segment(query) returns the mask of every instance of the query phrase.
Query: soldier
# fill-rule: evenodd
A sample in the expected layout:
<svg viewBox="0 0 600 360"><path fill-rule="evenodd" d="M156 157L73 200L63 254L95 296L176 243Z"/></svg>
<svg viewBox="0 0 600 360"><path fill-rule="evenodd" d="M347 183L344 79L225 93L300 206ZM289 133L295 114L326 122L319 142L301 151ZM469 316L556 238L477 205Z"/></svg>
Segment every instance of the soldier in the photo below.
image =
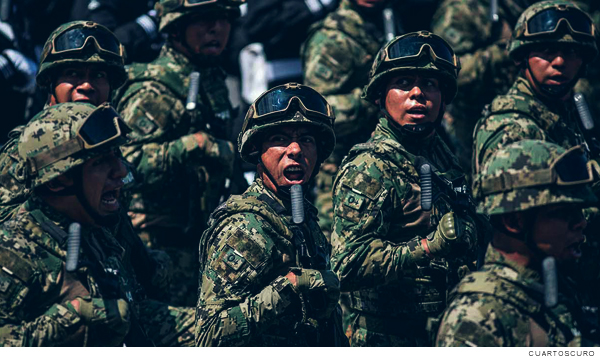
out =
<svg viewBox="0 0 600 360"><path fill-rule="evenodd" d="M554 144L537 140L524 140L509 145L497 151L486 160L474 182L473 191L479 203L478 212L489 215L494 228L493 241L488 248L483 269L466 276L452 292L453 299L443 318L436 342L436 346L598 346L598 334L592 335L582 314L582 308L572 282L565 274L565 270L581 256L580 246L586 237L582 234L587 224L582 212L583 207L598 201L588 186L593 180L592 168L581 145L568 151Z"/></svg>
<svg viewBox="0 0 600 360"><path fill-rule="evenodd" d="M133 223L143 240L152 248L165 250L176 264L171 291L171 303L195 307L197 298L198 274L197 254L198 240L211 212L217 206L227 178L232 171L235 153L232 143L223 139L227 138L232 115L223 71L218 66L219 57L227 43L232 20L240 14L239 5L244 1L234 0L197 1L187 0L159 0L156 5L160 21L159 30L169 36L157 59L148 64L132 64L128 72L129 78L118 94L118 109L129 126L133 129L131 145L124 149L125 158L136 167L137 182L130 208ZM199 72L199 91L191 94L191 100L196 104L193 110L185 110L190 84L190 74L195 71Z"/></svg>
<svg viewBox="0 0 600 360"><path fill-rule="evenodd" d="M91 22L77 21L62 25L53 31L45 43L36 79L37 85L48 93L47 107L65 102L86 102L97 106L109 100L113 90L122 85L126 77L124 66L124 52L122 46L110 31L101 25ZM17 141L23 127L17 127L11 132L10 139L4 146L0 155L0 220L4 220L12 211L26 199L28 192L24 185L23 173L25 164L18 162Z"/></svg>
<svg viewBox="0 0 600 360"><path fill-rule="evenodd" d="M0 346L112 346L189 345L193 338L192 332L194 313L193 308L175 308L145 298L146 287L138 280L145 275L136 268L137 256L134 249L139 240L130 223L120 216L119 196L126 171L118 147L126 141L128 129L114 109L106 104L99 107L83 103L64 103L43 110L26 126L18 141L18 155L26 167L24 174L27 186L32 190L28 198L2 225L0 232L0 290Z"/></svg>
<svg viewBox="0 0 600 360"><path fill-rule="evenodd" d="M330 269L329 257L331 247L317 225L316 209L303 198L321 163L331 154L336 142L333 127L334 117L332 108L318 92L307 86L291 83L273 88L259 96L247 113L238 141L238 148L242 159L257 166L257 178L244 194L231 197L216 209L200 242L201 283L196 318L196 344L200 346L347 346L347 338L342 333L340 311L337 305L339 297L339 279Z"/></svg>
<svg viewBox="0 0 600 360"><path fill-rule="evenodd" d="M475 127L473 166L474 176L481 171L481 165L496 151L513 142L525 139L537 139L555 143L565 148L569 148L583 143L584 138L578 124L579 120L572 98L572 91L578 79L584 74L586 65L596 56L598 52L594 36L595 28L589 16L574 6L571 2L563 0L551 0L537 3L528 8L519 18L509 45L510 56L520 68L519 76L507 94L495 97Z"/></svg>
<svg viewBox="0 0 600 360"><path fill-rule="evenodd" d="M464 170L470 173L472 150L473 129L485 105L489 103L498 95L505 94L515 80L518 71L505 48L518 18L529 5L533 4L537 0L444 0L435 13L432 23L432 31L447 40L460 58L462 68L458 81L458 92L456 98L448 109L445 119L445 125L460 163ZM492 3L496 4L495 18L492 18Z"/></svg>
<svg viewBox="0 0 600 360"><path fill-rule="evenodd" d="M383 6L388 0L365 1L349 0L342 0L337 10L329 15L322 21L312 27L301 51L304 71L304 82L324 95L336 112L336 147L331 157L326 160L316 179L317 194L315 200L315 204L319 212L319 224L325 235L330 238L333 222L332 191L332 183L341 161L353 145L366 141L374 129L377 119L377 107L361 98L362 88L368 83L368 74L374 58L385 41L383 30L381 24Z"/></svg>
<svg viewBox="0 0 600 360"><path fill-rule="evenodd" d="M467 256L468 250L474 247L477 237L473 218L451 198L461 197L468 198L464 181L464 175L455 158L436 132L447 104L451 102L456 92L456 81L460 66L459 61L449 45L440 37L425 30L397 37L381 49L374 62L363 97L381 108L379 123L369 142L354 146L342 164L333 186L334 222L332 237L333 252L332 259L333 268L340 278L341 290L351 292L351 310L355 315L351 328L351 346L421 346L431 344L426 327L429 318L440 315L446 304L445 293L473 263ZM421 208L421 180L416 168L422 165L430 165L435 200L431 212ZM456 188L465 189L463 193L454 192Z"/></svg>

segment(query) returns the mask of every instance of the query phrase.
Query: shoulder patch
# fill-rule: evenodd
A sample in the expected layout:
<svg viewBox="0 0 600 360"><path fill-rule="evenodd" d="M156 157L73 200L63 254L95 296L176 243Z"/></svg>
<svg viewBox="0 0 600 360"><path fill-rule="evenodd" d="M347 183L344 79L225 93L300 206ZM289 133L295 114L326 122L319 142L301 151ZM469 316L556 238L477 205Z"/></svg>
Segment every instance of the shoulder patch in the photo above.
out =
<svg viewBox="0 0 600 360"><path fill-rule="evenodd" d="M14 252L10 250L0 246L0 270L10 275L14 276L26 284L30 279L34 273L33 265L29 260L24 259Z"/></svg>

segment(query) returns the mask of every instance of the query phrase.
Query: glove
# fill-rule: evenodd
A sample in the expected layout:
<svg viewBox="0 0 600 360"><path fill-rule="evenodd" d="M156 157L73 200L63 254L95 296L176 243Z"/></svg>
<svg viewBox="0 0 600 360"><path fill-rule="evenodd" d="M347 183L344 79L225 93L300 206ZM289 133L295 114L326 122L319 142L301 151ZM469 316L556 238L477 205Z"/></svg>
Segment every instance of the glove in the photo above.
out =
<svg viewBox="0 0 600 360"><path fill-rule="evenodd" d="M78 313L85 324L89 326L90 331L96 334L102 334L103 339L110 342L109 346L119 346L129 331L130 325L130 312L129 305L125 299L117 299L105 300L100 298L78 297L73 301L68 304ZM73 302L78 301L78 306Z"/></svg>
<svg viewBox="0 0 600 360"><path fill-rule="evenodd" d="M298 293L306 294L308 316L315 319L324 319L329 318L336 307L340 296L340 284L338 276L333 272L329 270L318 270L297 268L293 268L286 276L290 281Z"/></svg>
<svg viewBox="0 0 600 360"><path fill-rule="evenodd" d="M460 238L463 232L463 227L460 218L455 217L453 212L449 212L444 215L438 224L436 231L433 234L433 238L428 237L426 240L426 246L425 250L433 257L442 257L449 254L453 246L460 242Z"/></svg>
<svg viewBox="0 0 600 360"><path fill-rule="evenodd" d="M203 132L196 132L194 136L200 147L205 150L205 158L213 160L223 167L225 177L232 175L235 156L235 149L232 142L215 138Z"/></svg>
<svg viewBox="0 0 600 360"><path fill-rule="evenodd" d="M0 56L0 71L4 76L12 85L15 90L22 93L28 93L32 94L35 90L36 83L35 78L38 69L37 64L22 54L18 51L11 49L5 49Z"/></svg>

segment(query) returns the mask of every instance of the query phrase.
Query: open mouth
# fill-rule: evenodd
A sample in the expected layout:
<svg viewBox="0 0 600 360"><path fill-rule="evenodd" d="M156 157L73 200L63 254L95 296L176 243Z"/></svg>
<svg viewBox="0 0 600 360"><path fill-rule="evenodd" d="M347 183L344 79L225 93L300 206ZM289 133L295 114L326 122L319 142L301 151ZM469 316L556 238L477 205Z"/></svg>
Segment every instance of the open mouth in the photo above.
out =
<svg viewBox="0 0 600 360"><path fill-rule="evenodd" d="M221 47L221 45L219 41L215 40L209 42L203 46L203 49L208 50L219 50Z"/></svg>
<svg viewBox="0 0 600 360"><path fill-rule="evenodd" d="M118 190L110 190L112 191L107 191L102 194L101 200L103 204L108 206L111 207L118 205Z"/></svg>
<svg viewBox="0 0 600 360"><path fill-rule="evenodd" d="M407 113L414 116L418 116L420 117L424 116L428 114L428 112L427 108L423 107L415 107L408 110Z"/></svg>
<svg viewBox="0 0 600 360"><path fill-rule="evenodd" d="M572 257L578 258L581 257L582 253L581 249L581 245L583 242L582 240L581 242L577 242L570 245L569 245L566 249Z"/></svg>
<svg viewBox="0 0 600 360"><path fill-rule="evenodd" d="M289 180L290 181L298 181L303 179L305 174L305 171L299 166L290 166L285 169L283 174L285 178Z"/></svg>

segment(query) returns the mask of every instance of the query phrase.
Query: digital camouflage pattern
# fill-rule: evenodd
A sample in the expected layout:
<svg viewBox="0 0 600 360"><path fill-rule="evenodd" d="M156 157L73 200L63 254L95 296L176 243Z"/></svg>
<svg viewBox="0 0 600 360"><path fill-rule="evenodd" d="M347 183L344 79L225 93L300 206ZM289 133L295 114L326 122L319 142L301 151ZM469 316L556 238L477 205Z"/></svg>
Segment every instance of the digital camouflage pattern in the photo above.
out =
<svg viewBox="0 0 600 360"><path fill-rule="evenodd" d="M99 24L89 21L74 21L62 25L52 32L49 37L44 46L41 57L39 70L36 76L36 82L40 87L45 88L51 86L56 73L67 66L80 65L97 65L105 67L111 82L112 89L116 89L122 85L126 78L126 73L124 68L125 58L124 48L120 43L121 56L118 56L99 51L95 46L88 43L84 49L76 51L71 51L61 54L52 54L54 40L65 31L74 28L86 28L95 29L101 37L115 36L110 30Z"/></svg>
<svg viewBox="0 0 600 360"><path fill-rule="evenodd" d="M0 275L0 346L120 346L124 341L127 345L188 346L193 344L193 308L177 308L146 299L145 289L138 279L148 276L135 267L137 238L128 221L119 223L114 229L82 227L82 244L80 252L78 269L73 273L65 272L65 262L67 243L67 229L71 221L49 207L34 194L12 214L11 218L4 222L0 231L0 261L3 266ZM81 298L80 303L90 303L90 311L78 313L68 301ZM108 280L104 268L115 270L116 278Z"/></svg>
<svg viewBox="0 0 600 360"><path fill-rule="evenodd" d="M438 8L432 20L432 31L449 42L460 60L462 69L458 78L458 94L445 113L445 128L451 139L461 166L468 172L471 166L471 160L473 136L473 129L485 105L491 102L495 96L505 94L515 80L518 70L508 55L506 45L519 16L534 0L498 0L498 8L499 22L495 24L490 20L490 0L444 0Z"/></svg>
<svg viewBox="0 0 600 360"><path fill-rule="evenodd" d="M483 164L497 151L515 142L526 139L542 140L554 143L564 148L570 148L582 144L584 140L582 133L578 125L579 119L572 99L564 102L558 101L551 103L545 103L537 96L528 81L524 77L519 77L507 94L496 97L477 124L474 133L474 151L473 164L474 178L480 171Z"/></svg>
<svg viewBox="0 0 600 360"><path fill-rule="evenodd" d="M368 143L356 145L344 160L334 183L334 224L332 236L332 264L341 281L341 290L351 292L351 311L355 315L351 328L351 346L423 346L432 344L426 326L429 317L437 317L446 306L446 293L471 266L473 260L466 254L476 243L475 224L469 215L455 213L466 225L464 233L465 250L456 249L445 259L428 261L420 246L421 240L432 235L443 215L454 209L442 196L435 202L431 212L422 211L420 200L421 195L420 180L414 164L418 155L437 168L439 175L455 182L456 187L464 183L464 175L452 153L437 135L417 140L405 135L388 119L382 118ZM442 190L434 183L434 195Z"/></svg>
<svg viewBox="0 0 600 360"><path fill-rule="evenodd" d="M334 108L336 116L335 132L337 140L336 147L332 155L322 166L316 178L317 193L315 203L319 213L319 225L328 238L332 228L333 211L332 204L332 183L341 161L353 145L366 141L375 127L378 111L377 107L361 99L362 89L368 82L368 73L376 54L385 41L384 34L372 23L361 14L360 8L350 0L342 0L337 10L330 14L322 21L312 26L301 51L304 71L304 83L320 92Z"/></svg>
<svg viewBox="0 0 600 360"><path fill-rule="evenodd" d="M194 1L199 4L191 7L184 5L185 0L158 0L155 5L155 9L160 18L159 31L164 32L169 32L178 25L186 21L190 17L194 15L203 14L214 11L222 12L225 11L231 13L230 17L235 18L240 16L239 6L247 0L218 0L202 4L203 1Z"/></svg>
<svg viewBox="0 0 600 360"><path fill-rule="evenodd" d="M203 234L200 245L201 281L196 316L196 346L330 346L348 344L342 330L340 312L335 310L329 319L311 319L305 303L285 275L293 268L311 268L317 270L329 269L330 246L317 225L316 209L304 200L305 222L299 225L292 224L290 203L279 198L265 187L260 179L256 179L243 195L232 196L212 214L208 230ZM298 245L303 241L308 245L311 264L302 263ZM309 318L303 320L303 313Z"/></svg>
<svg viewBox="0 0 600 360"><path fill-rule="evenodd" d="M537 185L542 181L548 180L538 178L535 172L539 170L549 169L553 162L565 153L565 149L555 144L536 140L521 140L498 150L485 162L473 183L473 194L479 203L478 212L488 215L495 215L526 210L545 205L573 203L578 204L590 204L597 200L589 188L580 186ZM514 181L515 178L508 178L508 176L518 176L519 181Z"/></svg>
<svg viewBox="0 0 600 360"><path fill-rule="evenodd" d="M216 207L227 177L231 174L234 158L233 144L224 140L230 131L232 112L223 72L219 67L197 68L182 54L174 50L168 42L163 48L159 57L149 64L133 64L128 71L129 79L116 97L117 107L128 125L133 129L131 145L123 148L124 157L136 168L136 185L133 190L130 208L133 223L148 246L166 251L174 261L175 266L171 294L173 304L192 306L197 302L197 271L196 255L198 240L212 210ZM186 111L185 107L189 84L189 76L192 71L199 71L201 82L196 111ZM195 132L200 132L204 142L200 144L195 136Z"/></svg>
<svg viewBox="0 0 600 360"><path fill-rule="evenodd" d="M581 336L581 325L574 309L581 309L581 305L575 297L577 293L567 280L559 277L559 302L555 307L549 308L544 305L544 288L541 276L538 272L521 266L507 259L490 245L487 251L484 267L479 271L467 275L452 292L450 296L454 298L445 313L437 335L436 346L486 346L501 347L530 346L555 347L578 346L598 346L598 344Z"/></svg>

